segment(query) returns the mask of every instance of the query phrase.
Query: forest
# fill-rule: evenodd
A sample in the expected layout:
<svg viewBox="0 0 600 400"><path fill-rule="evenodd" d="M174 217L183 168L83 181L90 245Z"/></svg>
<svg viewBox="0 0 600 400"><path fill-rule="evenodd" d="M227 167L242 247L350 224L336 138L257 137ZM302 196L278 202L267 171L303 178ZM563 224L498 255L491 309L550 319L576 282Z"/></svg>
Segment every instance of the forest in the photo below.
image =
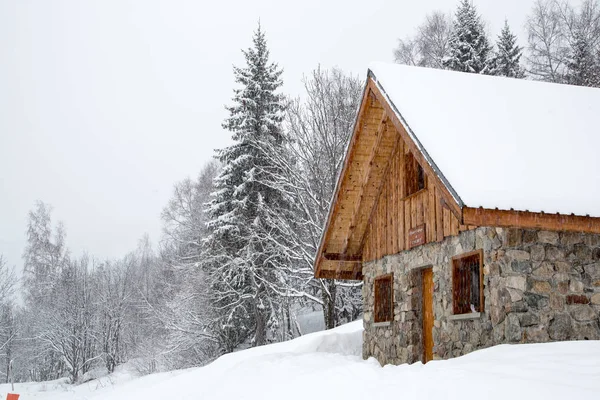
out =
<svg viewBox="0 0 600 400"><path fill-rule="evenodd" d="M226 352L295 338L306 333L300 317L318 312L325 330L359 318L362 311L362 283L314 278L313 263L363 91L364 80L339 68L327 69L317 66L304 77L304 93L300 98L285 95L281 68L270 56L265 29L259 24L252 36L252 46L242 51L246 62L233 68L236 85L222 129L233 138L233 145L216 151L195 178L174 183L171 198L161 212L162 238L154 244L143 234L136 249L118 259L103 259L90 254L73 254L69 249L67 232L61 223L52 219L52 206L41 201L31 207L26 228L27 245L22 254L24 269L20 274L0 256L0 381L45 381L67 376L73 384L93 379L97 371L113 372L117 366L130 361L141 374L207 364ZM500 32L490 34L484 18L469 0L461 0L452 15L436 10L425 16L409 37L399 39L396 49L389 49L396 63L466 72L594 87L600 87L600 0L583 0L574 4L560 0L536 0L526 21L527 42L519 43L507 20Z"/></svg>

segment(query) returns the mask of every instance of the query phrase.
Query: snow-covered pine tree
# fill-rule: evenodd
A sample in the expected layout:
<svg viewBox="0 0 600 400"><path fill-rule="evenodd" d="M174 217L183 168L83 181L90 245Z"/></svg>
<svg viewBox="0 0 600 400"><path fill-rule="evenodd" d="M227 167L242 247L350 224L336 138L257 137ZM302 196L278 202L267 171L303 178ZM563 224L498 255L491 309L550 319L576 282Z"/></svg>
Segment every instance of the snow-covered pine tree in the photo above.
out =
<svg viewBox="0 0 600 400"><path fill-rule="evenodd" d="M566 82L573 85L596 87L600 86L600 67L599 62L594 55L593 49L585 35L581 29L575 29L573 36L573 40L571 52L567 62Z"/></svg>
<svg viewBox="0 0 600 400"><path fill-rule="evenodd" d="M474 5L468 0L462 0L456 13L449 44L449 56L444 59L443 64L447 69L458 71L474 73L490 73L490 57L491 47L485 32L484 25Z"/></svg>
<svg viewBox="0 0 600 400"><path fill-rule="evenodd" d="M516 36L512 33L506 20L504 26L497 40L496 45L497 49L493 61L493 66L490 74L493 75L503 76L517 78L524 78L524 71L520 64L520 59L522 55L522 47L519 47L516 43Z"/></svg>
<svg viewBox="0 0 600 400"><path fill-rule="evenodd" d="M278 168L271 162L274 153L284 153L285 140L281 127L284 111L284 97L276 92L282 84L280 67L270 61L265 35L259 26L253 37L253 47L243 52L246 62L244 67L234 67L235 81L241 88L234 90L233 105L227 108L230 114L222 126L231 131L234 144L217 152L217 157L224 167L215 181L215 191L208 209L210 234L204 242L205 247L203 267L210 284L210 303L214 311L212 328L219 340L223 351L230 351L249 337L253 345L261 345L267 341L267 331L277 312L277 296L281 294L285 283L285 275L281 273L291 256L288 252L290 233L286 218L282 217L289 209L291 199L281 187Z"/></svg>

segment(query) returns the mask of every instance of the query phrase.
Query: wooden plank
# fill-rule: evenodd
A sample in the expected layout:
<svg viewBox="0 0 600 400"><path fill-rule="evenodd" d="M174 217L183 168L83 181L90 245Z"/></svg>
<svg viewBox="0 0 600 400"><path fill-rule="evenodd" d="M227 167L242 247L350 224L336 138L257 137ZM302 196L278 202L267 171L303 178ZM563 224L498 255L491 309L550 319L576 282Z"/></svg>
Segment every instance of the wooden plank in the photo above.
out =
<svg viewBox="0 0 600 400"><path fill-rule="evenodd" d="M450 216L450 222L451 226L450 227L452 236L455 236L459 234L459 225L458 220L455 215L451 213Z"/></svg>
<svg viewBox="0 0 600 400"><path fill-rule="evenodd" d="M403 201L404 205L404 233L405 231L404 238L404 249L409 249L409 242L407 233L408 231L411 227L411 203L410 199Z"/></svg>
<svg viewBox="0 0 600 400"><path fill-rule="evenodd" d="M422 308L423 312L423 333L422 337L423 341L423 363L433 360L433 349L434 345L433 336L433 323L434 319L433 300L434 285L433 280L433 273L432 268L427 268L423 270L422 283L422 292L423 304Z"/></svg>
<svg viewBox="0 0 600 400"><path fill-rule="evenodd" d="M443 212L443 233L444 237L450 236L451 235L450 224L450 210L445 207L442 208Z"/></svg>
<svg viewBox="0 0 600 400"><path fill-rule="evenodd" d="M436 226L436 239L438 242L442 241L444 237L443 222L443 214L442 199L439 195L437 188L435 188L435 192Z"/></svg>
<svg viewBox="0 0 600 400"><path fill-rule="evenodd" d="M463 210L463 222L468 225L487 226L510 227L532 229L543 229L559 231L572 231L588 233L600 233L600 218L598 217L558 214L551 214L511 210L494 210L490 209L465 207Z"/></svg>
<svg viewBox="0 0 600 400"><path fill-rule="evenodd" d="M344 254L328 253L323 253L323 258L330 261L350 261L359 262L363 259L359 256L353 256Z"/></svg>
<svg viewBox="0 0 600 400"><path fill-rule="evenodd" d="M428 226L427 227L427 241L432 242L436 241L436 210L435 191L435 187L429 187L429 181L428 184L428 195L427 216L428 214L427 222ZM429 176L427 179L429 180Z"/></svg>

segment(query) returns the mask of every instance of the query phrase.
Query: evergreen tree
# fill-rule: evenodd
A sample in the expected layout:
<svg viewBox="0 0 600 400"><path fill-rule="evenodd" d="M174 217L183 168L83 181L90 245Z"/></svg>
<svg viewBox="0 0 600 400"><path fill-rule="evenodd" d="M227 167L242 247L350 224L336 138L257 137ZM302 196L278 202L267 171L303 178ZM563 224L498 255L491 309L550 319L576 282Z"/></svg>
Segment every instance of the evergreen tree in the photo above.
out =
<svg viewBox="0 0 600 400"><path fill-rule="evenodd" d="M576 29L574 35L571 53L567 63L567 71L566 82L573 85L596 87L600 86L600 67L598 62L594 56L592 47L580 28Z"/></svg>
<svg viewBox="0 0 600 400"><path fill-rule="evenodd" d="M449 56L444 59L443 64L446 68L457 71L476 73L490 73L490 63L489 56L491 49L488 39L485 33L483 22L477 12L476 8L467 0L462 0L456 13L456 18L453 25L449 46Z"/></svg>
<svg viewBox="0 0 600 400"><path fill-rule="evenodd" d="M497 50L493 60L493 67L490 74L494 75L518 78L524 78L524 71L520 64L520 59L522 55L522 48L516 44L516 36L511 32L507 21L505 19L505 23L500 35L498 37L496 44Z"/></svg>
<svg viewBox="0 0 600 400"><path fill-rule="evenodd" d="M284 97L276 91L282 84L280 67L270 61L265 35L259 26L253 37L253 47L243 52L246 62L245 68L234 67L235 80L241 87L234 91L233 105L227 108L230 114L222 126L231 131L234 144L217 152L217 157L224 167L215 181L215 191L208 209L210 234L205 241L204 270L209 279L210 303L215 311L213 317L213 328L224 351L230 351L249 337L255 346L267 342L268 327L275 321L278 304L274 299L284 291L285 279L282 269L291 262L289 250L291 236L285 215L292 200L281 186L281 171L272 161L274 157L285 153L285 141L281 126L284 113Z"/></svg>

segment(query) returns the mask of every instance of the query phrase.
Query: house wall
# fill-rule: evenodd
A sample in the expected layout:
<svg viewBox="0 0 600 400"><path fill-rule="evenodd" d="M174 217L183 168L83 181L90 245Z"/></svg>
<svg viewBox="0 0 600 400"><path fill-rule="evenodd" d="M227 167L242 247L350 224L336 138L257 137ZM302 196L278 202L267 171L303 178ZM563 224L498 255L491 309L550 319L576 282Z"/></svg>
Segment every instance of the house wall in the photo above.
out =
<svg viewBox="0 0 600 400"><path fill-rule="evenodd" d="M410 248L409 237L409 231L421 225L425 225L425 243L442 241L444 237L456 235L462 230L470 229L460 225L457 217L452 213L448 207L443 206L443 195L434 183L435 177L425 173L426 187L411 195L407 195L405 186L406 182L405 159L410 152L409 146L402 140L401 135L397 134L397 147L390 157L378 198L366 228L362 250L363 261L371 261L379 259L386 255L394 254Z"/></svg>
<svg viewBox="0 0 600 400"><path fill-rule="evenodd" d="M382 364L410 363L422 360L422 267L432 267L434 283L433 309L434 313L434 359L446 359L466 354L474 350L502 343L529 343L565 340L600 339L600 235L591 234L480 227L443 240L363 264L364 329L363 358L374 357ZM456 320L452 313L451 257L476 249L484 249L484 311L477 319ZM374 301L373 286L375 276L394 272L394 318L391 323L375 324L373 320Z"/></svg>

